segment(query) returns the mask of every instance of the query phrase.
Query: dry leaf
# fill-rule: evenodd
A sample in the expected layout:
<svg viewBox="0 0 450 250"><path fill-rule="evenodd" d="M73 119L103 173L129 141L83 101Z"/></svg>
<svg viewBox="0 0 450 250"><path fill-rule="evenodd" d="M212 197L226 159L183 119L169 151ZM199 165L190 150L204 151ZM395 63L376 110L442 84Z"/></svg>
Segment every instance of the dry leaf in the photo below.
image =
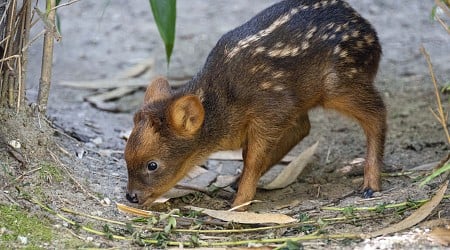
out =
<svg viewBox="0 0 450 250"><path fill-rule="evenodd" d="M436 193L432 199L423 205L408 217L398 223L391 226L362 236L364 238L370 238L388 234L397 232L411 227L417 224L427 217L432 212L434 208L438 206L442 199L444 195L448 185L449 181L446 181L440 188Z"/></svg>
<svg viewBox="0 0 450 250"><path fill-rule="evenodd" d="M432 239L440 244L445 246L449 246L450 244L450 229L441 227L436 227L438 228L434 228L429 234Z"/></svg>
<svg viewBox="0 0 450 250"><path fill-rule="evenodd" d="M261 187L261 188L270 190L275 189L283 188L289 185L295 181L300 173L301 173L308 163L312 160L312 156L313 156L318 146L319 142L318 140L316 143L304 151L296 158L284 168L282 172L271 182Z"/></svg>
<svg viewBox="0 0 450 250"><path fill-rule="evenodd" d="M127 206L123 204L117 203L116 202L117 208L118 210L127 213L132 214L136 216L148 217L153 216L153 213L150 211L140 209L132 207Z"/></svg>
<svg viewBox="0 0 450 250"><path fill-rule="evenodd" d="M226 160L233 161L231 160L237 161L241 161L243 160L242 155L242 150L236 150L232 151L222 151L216 152L211 154L208 158L214 160ZM288 155L284 157L280 162L284 163L288 163L294 160L296 158Z"/></svg>
<svg viewBox="0 0 450 250"><path fill-rule="evenodd" d="M217 175L216 181L212 184L216 187L223 188L229 186L237 181L239 177L239 175L219 175L218 177Z"/></svg>
<svg viewBox="0 0 450 250"><path fill-rule="evenodd" d="M296 221L295 219L286 215L282 214L261 213L245 212L239 212L218 210L214 210L202 208L191 206L186 207L195 211L199 211L212 217L228 222L235 222L245 224L266 224L270 223L281 224L291 223Z"/></svg>

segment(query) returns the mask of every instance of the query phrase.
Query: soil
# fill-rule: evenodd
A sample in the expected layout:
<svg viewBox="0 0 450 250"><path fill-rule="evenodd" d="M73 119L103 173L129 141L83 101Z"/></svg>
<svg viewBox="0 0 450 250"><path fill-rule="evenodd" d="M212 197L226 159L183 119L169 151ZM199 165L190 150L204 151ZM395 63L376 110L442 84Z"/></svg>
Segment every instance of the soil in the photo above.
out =
<svg viewBox="0 0 450 250"><path fill-rule="evenodd" d="M123 152L125 142L122 135L131 129L133 112L138 108L143 97L144 87L127 96L111 101L123 107L124 112L109 112L100 110L84 100L88 96L106 91L102 89L91 90L62 86L63 81L81 81L116 78L119 73L144 60L154 59L153 75L165 75L172 79L187 79L200 69L208 53L222 34L247 20L275 1L241 1L237 0L209 2L200 0L178 1L176 44L170 66L166 68L165 53L147 1L141 0L129 1L117 0L113 1L81 1L58 10L63 40L55 46L52 90L46 119L29 110L28 119L4 111L0 116L3 125L0 131L2 143L0 183L6 183L2 192L12 199L0 195L0 204L12 204L11 199L40 216L43 212L34 204L25 199L23 193L30 193L55 209L66 207L82 212L120 220L130 219L116 210L115 202L129 205L125 198L127 175ZM438 162L450 153L443 129L429 110L435 107L435 95L426 62L419 49L422 44L430 54L438 81L443 85L450 84L450 36L435 22L429 19L433 1L414 0L409 2L382 0L349 0L350 4L372 23L377 31L383 48L383 55L376 83L388 107L388 133L386 147L384 172L403 172L424 164ZM429 198L436 191L436 182L418 189L418 178L424 173L415 171L411 175L387 176L383 178L383 191L375 193L375 199L364 200L356 193L362 181L361 167L350 162L365 155L365 138L361 129L352 121L334 112L317 109L310 113L312 131L289 155L296 156L319 139L320 144L313 161L295 183L283 189L272 191L259 190L256 199L266 201L251 206L250 210L261 212L280 212L297 217L305 213L312 217L332 217L340 214L319 210L323 206L372 206ZM334 240L307 242L304 246L308 248L321 248L325 246L333 248L417 248L442 247L429 239L424 228L412 228L398 234L361 241L338 241ZM354 224L350 223L327 227L329 233L365 233L386 227L410 214L410 210L400 214ZM169 202L168 208L182 208L185 204L225 210L230 204L232 195L191 195L186 198ZM27 96L30 103L35 102L39 80L41 45L38 40L31 48L27 84ZM91 236L83 231L75 231L84 241L69 246L126 247L137 247L126 242ZM21 166L18 156L7 153L6 143L13 139L21 142L22 146L18 153L27 164ZM204 167L213 169L219 165L224 169L240 166L241 162L219 161L207 161ZM44 164L50 162L58 167L61 180L51 171L42 179L40 173ZM437 209L441 218L450 218L450 202L445 198ZM59 239L43 248L67 246L66 242ZM351 174L343 174L341 170L348 166L356 168ZM68 227L61 221L52 217L56 227ZM449 102L444 101L444 108L449 109ZM151 80L142 77L143 84ZM64 237L78 238L67 233ZM33 32L37 33L41 30L37 26ZM29 171L42 167L34 173ZM34 193L39 188L41 195Z"/></svg>

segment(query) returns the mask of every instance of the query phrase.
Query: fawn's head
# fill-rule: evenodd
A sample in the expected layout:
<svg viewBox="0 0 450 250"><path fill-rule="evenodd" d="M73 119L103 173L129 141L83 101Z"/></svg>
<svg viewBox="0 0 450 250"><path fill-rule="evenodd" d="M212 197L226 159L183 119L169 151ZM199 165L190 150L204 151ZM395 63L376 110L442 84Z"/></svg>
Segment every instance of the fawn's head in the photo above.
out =
<svg viewBox="0 0 450 250"><path fill-rule="evenodd" d="M132 202L147 206L160 196L177 184L186 174L195 163L196 148L195 147L199 132L203 124L205 111L199 97L195 95L188 95L174 96L168 83L163 77L154 80L147 88L144 99L144 104L134 117L134 127L127 142L125 149L125 156L128 172L127 199Z"/></svg>

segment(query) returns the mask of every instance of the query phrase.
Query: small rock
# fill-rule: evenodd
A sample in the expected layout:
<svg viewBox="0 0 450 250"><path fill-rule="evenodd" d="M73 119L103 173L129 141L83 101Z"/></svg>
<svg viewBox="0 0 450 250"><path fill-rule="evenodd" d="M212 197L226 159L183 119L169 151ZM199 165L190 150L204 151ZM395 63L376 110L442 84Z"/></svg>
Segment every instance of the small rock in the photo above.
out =
<svg viewBox="0 0 450 250"><path fill-rule="evenodd" d="M101 200L101 203L106 206L109 206L111 204L111 200L107 197L105 197L105 198Z"/></svg>
<svg viewBox="0 0 450 250"><path fill-rule="evenodd" d="M7 229L5 227L1 227L3 228L0 228L0 236L4 234L5 233Z"/></svg>
<svg viewBox="0 0 450 250"><path fill-rule="evenodd" d="M20 149L21 147L21 143L19 141L15 140L12 140L7 143L12 147L16 149Z"/></svg>
<svg viewBox="0 0 450 250"><path fill-rule="evenodd" d="M68 223L64 221L63 223L62 223L64 227L68 227L70 225Z"/></svg>
<svg viewBox="0 0 450 250"><path fill-rule="evenodd" d="M101 137L97 137L91 140L91 143L92 141L95 145L99 145L103 143L103 139Z"/></svg>
<svg viewBox="0 0 450 250"><path fill-rule="evenodd" d="M87 243L88 242L92 242L94 240L93 237L89 236L86 238Z"/></svg>
<svg viewBox="0 0 450 250"><path fill-rule="evenodd" d="M87 152L87 151L82 148L81 148L77 150L76 154L77 158L82 159Z"/></svg>
<svg viewBox="0 0 450 250"><path fill-rule="evenodd" d="M18 239L21 244L25 245L29 242L28 241L27 237L22 236L18 236Z"/></svg>

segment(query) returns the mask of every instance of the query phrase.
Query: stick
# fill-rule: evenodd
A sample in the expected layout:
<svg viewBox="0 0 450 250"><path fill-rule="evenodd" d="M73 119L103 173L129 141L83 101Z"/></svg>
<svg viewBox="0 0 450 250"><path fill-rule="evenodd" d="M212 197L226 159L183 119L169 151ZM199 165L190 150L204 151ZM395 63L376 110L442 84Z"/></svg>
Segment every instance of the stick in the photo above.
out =
<svg viewBox="0 0 450 250"><path fill-rule="evenodd" d="M437 117L438 120L441 124L443 128L447 138L448 143L450 143L450 136L447 125L447 118L445 114L444 116L444 113L440 96L437 84L437 80L436 79L430 57L423 45L421 45L420 50L421 52L424 56L427 62L430 74L435 90L436 97L438 109L437 108L439 117Z"/></svg>
<svg viewBox="0 0 450 250"><path fill-rule="evenodd" d="M55 0L47 0L47 8L51 11L49 11L46 19L51 25L50 30L47 26L46 32L44 36L43 55L42 59L41 76L39 86L38 99L37 101L39 109L42 113L46 112L50 88L52 71L53 53L53 49L55 28L54 24L56 15L55 10L51 10L55 6ZM44 21L46 25L47 23Z"/></svg>

